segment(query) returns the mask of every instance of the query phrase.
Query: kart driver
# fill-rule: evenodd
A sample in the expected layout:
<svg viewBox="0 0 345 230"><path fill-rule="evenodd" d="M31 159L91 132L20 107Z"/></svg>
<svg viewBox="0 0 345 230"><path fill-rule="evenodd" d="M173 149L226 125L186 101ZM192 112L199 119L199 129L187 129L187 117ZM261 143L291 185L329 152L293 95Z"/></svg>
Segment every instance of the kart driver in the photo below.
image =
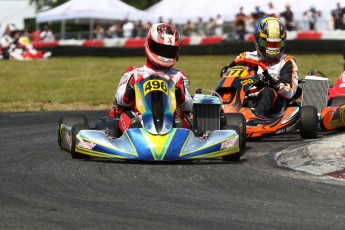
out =
<svg viewBox="0 0 345 230"><path fill-rule="evenodd" d="M294 97L298 88L298 67L294 58L290 55L285 54L284 51L286 44L286 29L279 19L272 17L262 17L257 20L254 34L255 38L254 44L255 44L256 51L250 52L242 52L230 65L223 68L221 72L221 78L230 66L236 65L235 62L241 64L241 60L245 59L250 61L263 63L267 68L269 75L262 76L263 71L259 66L256 70L257 74L260 74L260 81L256 84L254 106L257 115L266 116L280 112L284 106L284 102ZM245 61L242 64L248 65Z"/></svg>
<svg viewBox="0 0 345 230"><path fill-rule="evenodd" d="M175 83L175 93L177 104L176 116L182 119L184 127L187 127L187 123L183 120L183 113L192 111L192 98L189 92L189 81L184 73L172 67L178 62L181 46L181 41L179 32L171 25L163 23L156 23L151 26L147 35L145 42L145 52L147 57L146 64L142 66L131 66L125 71L121 77L115 97L115 103L114 107L109 114L113 119L116 115L120 115L120 130L123 132L126 128L130 126L131 119L137 117L137 111L133 104L135 97L134 84L137 79L145 74L156 73L162 73L171 77Z"/></svg>
<svg viewBox="0 0 345 230"><path fill-rule="evenodd" d="M0 40L0 51L2 51L1 58L8 59L9 59L10 53L10 52L16 48L17 42L19 38L19 34L15 25L16 24L8 24L4 33L1 37Z"/></svg>

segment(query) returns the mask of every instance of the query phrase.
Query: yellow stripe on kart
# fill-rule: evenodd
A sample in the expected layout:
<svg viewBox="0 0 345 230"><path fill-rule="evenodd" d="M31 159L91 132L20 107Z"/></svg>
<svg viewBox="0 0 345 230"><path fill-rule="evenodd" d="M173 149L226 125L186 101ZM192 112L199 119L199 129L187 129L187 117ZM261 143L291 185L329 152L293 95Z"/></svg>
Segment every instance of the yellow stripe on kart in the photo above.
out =
<svg viewBox="0 0 345 230"><path fill-rule="evenodd" d="M194 152L199 151L200 151L200 149L196 149L186 152L184 152L185 147L190 137L191 133L189 133L188 137L187 137L185 142L181 149L181 151L179 155L179 156L183 156L194 153ZM229 137L231 138L226 138L217 142L210 143L209 145L203 147L202 149L203 149L213 146L217 144L219 144L232 139L237 138L234 136Z"/></svg>
<svg viewBox="0 0 345 230"><path fill-rule="evenodd" d="M100 144L102 143L92 140L83 137L78 134L76 137L81 140L96 144L97 145L112 149L118 151L122 153L131 155L136 156L138 156L136 149L129 137L126 131L125 133L126 135L134 151L135 152L130 152L125 150L125 149L118 148L115 146L110 144L108 145Z"/></svg>
<svg viewBox="0 0 345 230"><path fill-rule="evenodd" d="M151 153L155 161L156 160L160 160L164 159L164 158L172 140L176 132L176 129L172 129L172 131L165 135L154 135L149 133L144 129L140 129L141 132L146 142L150 148Z"/></svg>

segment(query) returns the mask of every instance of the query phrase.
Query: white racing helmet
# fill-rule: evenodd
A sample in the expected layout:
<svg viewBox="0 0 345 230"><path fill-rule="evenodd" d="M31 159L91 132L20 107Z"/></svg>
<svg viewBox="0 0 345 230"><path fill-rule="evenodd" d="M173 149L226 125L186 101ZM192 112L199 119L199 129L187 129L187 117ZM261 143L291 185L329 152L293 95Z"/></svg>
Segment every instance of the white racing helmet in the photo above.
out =
<svg viewBox="0 0 345 230"><path fill-rule="evenodd" d="M152 25L150 29L146 38L145 45L145 51L149 60L158 67L163 68L169 68L173 66L177 61L179 57L181 45L181 41L179 32L172 26L168 24L162 23L157 23Z"/></svg>

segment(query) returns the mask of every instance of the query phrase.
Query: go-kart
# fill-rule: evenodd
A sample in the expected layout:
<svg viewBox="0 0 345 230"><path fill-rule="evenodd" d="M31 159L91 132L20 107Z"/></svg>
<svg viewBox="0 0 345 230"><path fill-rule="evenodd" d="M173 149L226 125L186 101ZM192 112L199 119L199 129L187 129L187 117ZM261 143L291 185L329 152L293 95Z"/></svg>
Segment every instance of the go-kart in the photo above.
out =
<svg viewBox="0 0 345 230"><path fill-rule="evenodd" d="M341 74L335 83L333 87L328 87L329 83L328 79L321 71L313 70L308 74L307 78L316 78L318 81L316 86L317 88L319 105L320 109L320 125L323 130L328 131L339 129L345 127L345 71ZM315 94L313 96L315 99Z"/></svg>
<svg viewBox="0 0 345 230"><path fill-rule="evenodd" d="M290 100L285 100L282 110L275 114L264 116L257 114L253 106L253 102L255 98L251 97L251 91L256 84L260 83L262 76L269 76L266 66L263 63L246 59L239 59L225 71L215 90L221 97L224 105L223 111L225 115L235 113L241 113L244 115L246 122L246 130L247 138L255 138L262 137L267 135L280 134L291 132L298 130L302 138L316 138L318 134L318 116L316 107L311 105L305 106L301 104L300 97L302 93L300 87L295 97ZM256 68L261 67L263 74L256 74Z"/></svg>
<svg viewBox="0 0 345 230"><path fill-rule="evenodd" d="M12 60L20 60L18 61L27 60L42 60L51 57L51 52L46 52L42 50L35 49L32 45L30 39L27 37L20 37L18 40L18 44L16 45L12 44L10 49L9 52L9 59Z"/></svg>
<svg viewBox="0 0 345 230"><path fill-rule="evenodd" d="M95 157L131 160L158 161L192 160L210 158L221 158L226 161L237 161L244 154L245 142L245 124L238 122L242 116L232 116L226 121L221 114L221 100L218 96L196 94L193 99L193 120L189 120L191 129L181 127L181 121L174 116L176 111L175 84L169 76L159 73L148 75L140 76L134 85L135 95L135 105L140 115L132 119L128 128L124 132L119 134L118 125L120 121L116 118L105 117L96 122L94 128L90 128L85 115L74 115L64 116L59 119L58 142L61 148L67 150L73 158L84 158ZM234 121L229 120L234 117Z"/></svg>

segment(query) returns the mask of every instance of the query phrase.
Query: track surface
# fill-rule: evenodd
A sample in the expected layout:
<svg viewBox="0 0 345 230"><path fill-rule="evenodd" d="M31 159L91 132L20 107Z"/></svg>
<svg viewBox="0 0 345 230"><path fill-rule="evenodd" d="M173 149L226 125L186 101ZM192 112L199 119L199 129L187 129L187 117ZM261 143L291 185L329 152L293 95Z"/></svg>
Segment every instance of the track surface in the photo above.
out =
<svg viewBox="0 0 345 230"><path fill-rule="evenodd" d="M0 113L0 229L221 229L345 229L345 188L344 184L277 167L273 159L273 153L289 145L302 142L297 134L287 135L248 142L246 155L240 163L227 163L220 160L200 161L193 163L134 163L122 161L102 160L72 160L69 154L59 149L57 142L57 120L64 113ZM87 115L91 125L99 118L106 115L106 111L88 111Z"/></svg>

